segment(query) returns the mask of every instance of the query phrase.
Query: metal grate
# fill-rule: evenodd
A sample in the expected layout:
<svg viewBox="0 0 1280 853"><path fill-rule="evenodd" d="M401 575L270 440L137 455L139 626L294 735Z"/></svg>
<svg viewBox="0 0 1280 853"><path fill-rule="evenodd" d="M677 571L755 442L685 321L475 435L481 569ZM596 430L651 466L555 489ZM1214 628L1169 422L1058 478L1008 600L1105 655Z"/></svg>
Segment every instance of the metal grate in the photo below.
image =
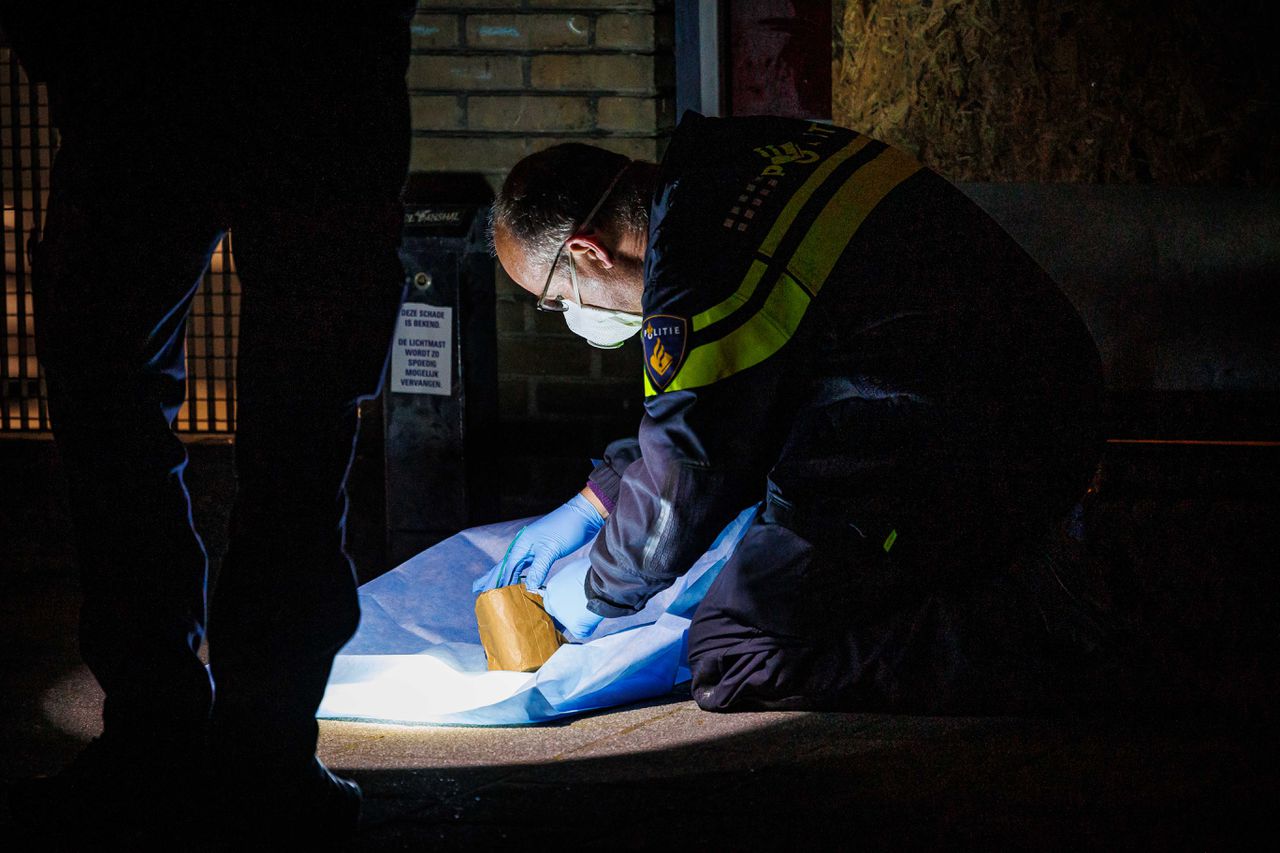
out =
<svg viewBox="0 0 1280 853"><path fill-rule="evenodd" d="M57 132L51 125L45 88L28 80L12 51L0 46L0 149L3 180L4 329L0 339L0 432L40 432L50 430L44 384L35 349L31 278L26 248L42 224L47 195L49 170L57 144ZM195 433L229 433L235 429L235 356L238 337L240 284L234 270L227 237L217 247L192 305L187 338L187 401L175 422L179 431Z"/></svg>
<svg viewBox="0 0 1280 853"><path fill-rule="evenodd" d="M25 238L42 219L49 168L56 145L56 133L50 125L44 89L27 81L10 50L0 48L0 148L2 152L4 288L4 326L0 348L0 431L41 431L49 428L44 386L35 355L33 311Z"/></svg>
<svg viewBox="0 0 1280 853"><path fill-rule="evenodd" d="M235 423L235 368L239 329L240 283L234 269L229 233L215 249L189 314L187 338L187 400L176 421L178 430L196 433L224 433L233 431Z"/></svg>

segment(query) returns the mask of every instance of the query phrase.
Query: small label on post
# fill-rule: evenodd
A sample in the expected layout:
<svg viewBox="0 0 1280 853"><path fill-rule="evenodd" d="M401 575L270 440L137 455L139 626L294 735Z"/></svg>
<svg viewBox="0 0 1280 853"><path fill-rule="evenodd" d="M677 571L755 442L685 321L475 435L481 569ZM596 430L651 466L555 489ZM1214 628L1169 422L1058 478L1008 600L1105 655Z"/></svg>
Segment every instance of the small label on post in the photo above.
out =
<svg viewBox="0 0 1280 853"><path fill-rule="evenodd" d="M453 330L452 323L452 308L416 303L405 303L401 309L393 341L391 364L390 391L400 393L451 395Z"/></svg>

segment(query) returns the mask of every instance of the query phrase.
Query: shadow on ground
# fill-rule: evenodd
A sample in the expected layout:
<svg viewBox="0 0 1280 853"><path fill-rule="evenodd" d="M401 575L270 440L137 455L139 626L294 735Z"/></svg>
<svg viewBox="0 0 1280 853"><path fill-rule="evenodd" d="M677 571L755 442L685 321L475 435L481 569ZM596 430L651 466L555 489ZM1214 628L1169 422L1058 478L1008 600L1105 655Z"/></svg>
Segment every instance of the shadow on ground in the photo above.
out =
<svg viewBox="0 0 1280 853"><path fill-rule="evenodd" d="M705 714L681 696L548 726L505 729L402 727L323 722L320 753L332 766L349 771L366 789L365 825L353 849L530 847L636 849L689 844L717 849L817 848L1101 848L1214 849L1241 846L1267 836L1280 798L1275 734L1280 583L1272 567L1280 546L1275 458L1112 451L1100 499L1090 514L1086 551L1107 581L1118 615L1153 652L1145 712L1064 718L954 718L812 713ZM0 539L0 692L0 783L59 768L96 732L100 695L75 654L77 591L70 572L53 558L68 553L54 492L35 484L48 516ZM0 839L25 843L5 807L0 810ZM8 522L22 514L10 504L0 517Z"/></svg>

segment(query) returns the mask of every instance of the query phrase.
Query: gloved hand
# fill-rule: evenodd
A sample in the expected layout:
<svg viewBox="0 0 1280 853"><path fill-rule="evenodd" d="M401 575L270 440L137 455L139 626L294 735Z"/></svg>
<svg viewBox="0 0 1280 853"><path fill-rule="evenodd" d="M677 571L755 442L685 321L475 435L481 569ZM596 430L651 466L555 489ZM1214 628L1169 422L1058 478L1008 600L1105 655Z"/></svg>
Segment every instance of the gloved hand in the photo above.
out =
<svg viewBox="0 0 1280 853"><path fill-rule="evenodd" d="M579 548L591 539L603 525L604 519L585 497L578 494L565 504L522 529L516 536L503 559L485 575L475 581L472 588L476 594L501 586L523 581L530 590L543 586L552 563Z"/></svg>
<svg viewBox="0 0 1280 853"><path fill-rule="evenodd" d="M592 633L604 618L588 609L585 588L586 575L590 569L590 559L584 556L563 568L551 578L543 592L543 607L573 637L581 639Z"/></svg>

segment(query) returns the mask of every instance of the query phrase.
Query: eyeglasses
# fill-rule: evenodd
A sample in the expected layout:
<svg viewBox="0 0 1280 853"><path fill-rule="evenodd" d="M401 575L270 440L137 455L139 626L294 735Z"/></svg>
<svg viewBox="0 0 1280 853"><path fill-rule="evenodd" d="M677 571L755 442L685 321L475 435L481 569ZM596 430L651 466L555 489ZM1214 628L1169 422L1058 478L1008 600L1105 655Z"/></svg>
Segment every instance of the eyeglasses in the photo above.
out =
<svg viewBox="0 0 1280 853"><path fill-rule="evenodd" d="M538 311L564 313L567 309L564 296L547 296L560 258L568 242L584 225L579 225L559 247L554 257L542 291L536 303L536 307ZM571 277L576 279L576 269L572 269L572 251L569 256L569 262L571 266Z"/></svg>
<svg viewBox="0 0 1280 853"><path fill-rule="evenodd" d="M567 310L564 296L547 296L561 256L570 240L589 225L594 217L601 209L621 177L631 165L630 160L612 179L599 199L590 211L569 233L557 250L552 262L543 288L535 305L538 311L562 313ZM568 257L570 268L570 275L574 282L576 293L576 270L571 251Z"/></svg>

